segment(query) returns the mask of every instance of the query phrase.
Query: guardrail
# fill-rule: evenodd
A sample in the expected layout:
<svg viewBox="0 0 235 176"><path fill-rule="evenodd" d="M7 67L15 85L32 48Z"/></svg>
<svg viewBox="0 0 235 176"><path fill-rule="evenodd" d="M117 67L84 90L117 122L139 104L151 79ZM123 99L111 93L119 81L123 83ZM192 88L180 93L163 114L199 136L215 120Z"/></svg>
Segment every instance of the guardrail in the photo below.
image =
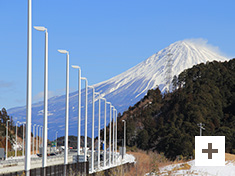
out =
<svg viewBox="0 0 235 176"><path fill-rule="evenodd" d="M24 165L25 160L23 159L25 158L21 158L11 159L10 158L7 160L0 160L0 169L5 167L18 166ZM49 163L55 161L62 160L64 159L64 155L63 154L59 154L61 155L49 156L47 158L47 162ZM36 164L34 163L42 162L42 157L31 157L31 164ZM68 158L71 160L72 160L72 154L69 154Z"/></svg>
<svg viewBox="0 0 235 176"><path fill-rule="evenodd" d="M30 176L57 176L74 175L80 175L78 174L85 175L89 175L89 162L79 162L77 163L72 163L65 165L64 164L58 165L54 165L43 168L42 167L40 168L31 169L30 172ZM0 174L0 176L20 176L25 175L25 172L23 171L16 171L18 172L14 172L5 174Z"/></svg>
<svg viewBox="0 0 235 176"><path fill-rule="evenodd" d="M70 153L68 157L71 159L69 160L75 162L65 167L64 164L59 163L54 161L63 160L65 155L61 154L53 156L49 156L47 159L48 165L43 171L43 168L39 168L31 169L30 174L32 171L32 176L36 175L41 175L42 173L46 174L47 173L51 173L48 175L60 175L65 169L63 168L66 168L66 172L75 172L75 173L82 170L84 174L86 169L88 174L90 168L89 163L91 166L91 157L88 157L88 161L86 167L81 164L86 162L78 162L79 164L77 165L76 166L78 160L75 161L73 157L76 156L77 158L77 155L73 155L73 153ZM14 159L2 161L0 161L0 169L1 171L1 167L20 166L24 166L24 158L20 158L18 159ZM100 163L100 167L98 167L97 154L95 152L94 168L96 171L100 170L99 168L104 166L103 156ZM32 157L31 160L31 164L39 164L39 162L42 162L42 157ZM24 174L23 173L22 171L18 172L18 171L13 173L7 174L0 174L0 176L20 175ZM109 166L109 153L108 153L106 161L106 166ZM119 154L115 153L115 158L117 157L118 159ZM54 163L53 164L57 163L57 165L51 165L50 167L50 163ZM111 163L115 162L113 161L112 160L112 155L111 157ZM92 154L88 152L89 156ZM79 168L79 169L76 168L80 167Z"/></svg>

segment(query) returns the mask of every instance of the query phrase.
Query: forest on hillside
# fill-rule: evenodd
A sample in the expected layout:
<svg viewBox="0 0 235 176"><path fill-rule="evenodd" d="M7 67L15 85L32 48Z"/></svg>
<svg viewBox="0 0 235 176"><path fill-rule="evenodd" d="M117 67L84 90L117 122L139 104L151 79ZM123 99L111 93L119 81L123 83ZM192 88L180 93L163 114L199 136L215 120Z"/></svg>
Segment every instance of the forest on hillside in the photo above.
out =
<svg viewBox="0 0 235 176"><path fill-rule="evenodd" d="M6 132L7 120L8 122L8 136L9 134L8 149L10 150L12 147L11 143L13 142L13 139L15 139L15 126L14 122L11 117L7 114L7 112L5 108L2 108L2 110L0 110L0 148L5 148L6 144ZM22 133L23 127L22 125L17 128L18 134L18 136L22 138L23 134Z"/></svg>
<svg viewBox="0 0 235 176"><path fill-rule="evenodd" d="M173 92L162 94L158 88L154 90L149 90L146 96L132 107L131 107L121 115L119 113L118 124L118 137L119 139L123 138L123 124L122 120L125 119L127 126L127 145L131 147L136 145L139 149L156 151L160 153L164 153L166 157L173 160L180 155L188 158L194 155L194 150L195 136L199 136L199 129L198 124L201 123L205 124L205 131L202 132L204 136L226 136L226 152L235 153L235 59L221 63L222 62L208 62L205 64L200 64L184 71L177 77L175 75L172 82L173 86Z"/></svg>

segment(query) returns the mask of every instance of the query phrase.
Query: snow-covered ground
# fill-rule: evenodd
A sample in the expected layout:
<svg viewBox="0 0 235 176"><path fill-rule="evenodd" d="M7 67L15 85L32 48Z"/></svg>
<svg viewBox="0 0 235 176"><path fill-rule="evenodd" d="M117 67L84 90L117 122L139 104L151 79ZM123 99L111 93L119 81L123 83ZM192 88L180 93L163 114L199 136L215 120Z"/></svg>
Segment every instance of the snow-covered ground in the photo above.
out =
<svg viewBox="0 0 235 176"><path fill-rule="evenodd" d="M194 176L198 175L203 176L235 176L235 162L233 161L226 161L226 165L224 166L195 166L195 160L194 160L184 163L170 165L160 168L160 172L157 174L156 175L173 175L180 176L178 175L190 176ZM145 174L148 175L154 175L156 174Z"/></svg>

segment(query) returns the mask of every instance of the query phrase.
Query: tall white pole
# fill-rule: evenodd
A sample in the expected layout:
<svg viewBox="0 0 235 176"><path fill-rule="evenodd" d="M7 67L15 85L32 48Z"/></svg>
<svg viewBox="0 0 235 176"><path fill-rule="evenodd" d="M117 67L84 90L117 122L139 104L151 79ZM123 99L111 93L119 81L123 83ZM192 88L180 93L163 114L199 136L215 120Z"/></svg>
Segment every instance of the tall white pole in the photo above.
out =
<svg viewBox="0 0 235 176"><path fill-rule="evenodd" d="M15 135L15 141L16 139L15 144L16 142L15 151L15 158L16 156L17 144L17 123L19 122L16 122L16 127L15 132L16 130Z"/></svg>
<svg viewBox="0 0 235 176"><path fill-rule="evenodd" d="M107 125L106 119L107 113L107 109L106 98L105 101L105 108L104 113L105 111L104 118L104 166L106 166L106 123Z"/></svg>
<svg viewBox="0 0 235 176"><path fill-rule="evenodd" d="M28 38L27 45L27 88L26 107L26 151L25 166L26 176L29 176L30 165L31 147L31 113L32 95L32 5L31 0L28 0L28 25L27 40Z"/></svg>
<svg viewBox="0 0 235 176"><path fill-rule="evenodd" d="M95 91L94 87L90 86L87 86L93 89L92 90L92 155L91 170L92 174L94 171L94 123L95 119L94 118L95 104L95 99L94 94L95 96Z"/></svg>
<svg viewBox="0 0 235 176"><path fill-rule="evenodd" d="M100 168L100 97L98 99L98 146L97 144L98 150L98 168ZM96 95L100 96L100 94L101 93L96 93Z"/></svg>
<svg viewBox="0 0 235 176"><path fill-rule="evenodd" d="M88 103L88 80L85 78L83 77L80 79L85 80L85 132L84 136L85 134L84 149L84 158L86 163L87 159L87 119Z"/></svg>
<svg viewBox="0 0 235 176"><path fill-rule="evenodd" d="M113 163L116 164L116 109L114 109L113 113L114 111L114 133L113 131L114 135L114 142L113 146L114 150L113 148L114 154L113 152L114 158L114 159Z"/></svg>
<svg viewBox="0 0 235 176"><path fill-rule="evenodd" d="M66 64L67 62L66 69L66 109L65 126L65 144L64 159L64 163L65 165L68 164L68 127L69 123L68 125L69 117L69 52L65 50L59 50L57 51L63 54L66 54L67 56L67 60Z"/></svg>
<svg viewBox="0 0 235 176"><path fill-rule="evenodd" d="M109 166L111 166L111 127L112 127L111 123L111 119L112 115L111 116L112 112L112 109L111 111L112 107L112 106L110 102L106 103L109 104L110 104L110 113L109 118L110 116L109 130Z"/></svg>
<svg viewBox="0 0 235 176"><path fill-rule="evenodd" d="M115 139L115 109L113 106L113 112L112 110L113 114L113 117L112 115L113 121L113 139L112 152L112 164L114 164L114 153Z"/></svg>
<svg viewBox="0 0 235 176"><path fill-rule="evenodd" d="M100 168L100 117L101 109L100 111L101 105L100 99L99 97L99 101L98 114L98 168Z"/></svg>
<svg viewBox="0 0 235 176"><path fill-rule="evenodd" d="M68 164L68 127L69 123L68 125L69 115L69 54L67 51L67 67L66 71L67 69L66 74L66 112L65 127L65 153L64 164Z"/></svg>
<svg viewBox="0 0 235 176"><path fill-rule="evenodd" d="M116 113L115 112L116 124L116 142L115 147L116 155L115 153L116 159L116 165L117 163L117 110L115 111Z"/></svg>
<svg viewBox="0 0 235 176"><path fill-rule="evenodd" d="M103 164L105 168L106 164L106 99L104 98L100 98L103 99L105 101L104 106L104 157L103 155L104 164Z"/></svg>
<svg viewBox="0 0 235 176"><path fill-rule="evenodd" d="M85 157L85 161L87 161L87 127L88 113L88 90L87 85L88 87L88 82L86 79L85 94L86 94L85 97L86 95L85 102L85 145L84 143L85 147L84 155Z"/></svg>
<svg viewBox="0 0 235 176"><path fill-rule="evenodd" d="M80 140L81 136L81 70L79 66L76 66L72 65L72 67L78 69L78 126L77 137L78 135L77 140L77 155L80 155L80 148L81 144Z"/></svg>
<svg viewBox="0 0 235 176"><path fill-rule="evenodd" d="M8 151L8 122L11 120L7 120L6 125L6 159L7 161Z"/></svg>
<svg viewBox="0 0 235 176"><path fill-rule="evenodd" d="M110 103L110 117L109 132L109 166L111 166L111 145L112 131L112 106Z"/></svg>
<svg viewBox="0 0 235 176"><path fill-rule="evenodd" d="M80 147L81 143L80 138L81 140L81 69L79 69L78 72L78 132L77 147L77 155L80 155Z"/></svg>
<svg viewBox="0 0 235 176"><path fill-rule="evenodd" d="M43 152L42 157L43 155L42 167L46 167L47 165L47 134L48 136L47 131L48 116L47 118L48 112L48 35L47 28L46 28L42 26L34 26L34 27L36 30L45 32L45 49L44 66L44 118L43 123L44 127L44 131L43 133L43 128L42 126L41 135L41 147L43 144ZM40 142L39 143L40 145Z"/></svg>
<svg viewBox="0 0 235 176"><path fill-rule="evenodd" d="M48 136L47 132L48 122L48 90L48 33L46 29L45 34L45 53L44 70L44 120L43 127L44 125L43 138L43 158L42 167L46 167L47 165L47 140Z"/></svg>

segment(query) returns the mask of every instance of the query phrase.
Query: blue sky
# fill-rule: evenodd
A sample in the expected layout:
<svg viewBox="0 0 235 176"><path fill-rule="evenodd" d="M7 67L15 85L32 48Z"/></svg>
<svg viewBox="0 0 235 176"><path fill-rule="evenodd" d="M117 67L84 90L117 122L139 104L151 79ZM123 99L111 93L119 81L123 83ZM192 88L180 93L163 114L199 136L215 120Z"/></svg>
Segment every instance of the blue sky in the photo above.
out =
<svg viewBox="0 0 235 176"><path fill-rule="evenodd" d="M88 78L90 85L103 81L123 72L139 63L158 51L179 40L194 38L200 38L207 39L209 44L219 47L222 53L231 58L235 56L234 44L235 32L235 15L234 10L235 2L232 0L212 0L214 1L204 0L191 1L185 0L169 0L165 1L151 0L80 0L41 0L39 1L33 0L33 25L41 25L48 28L49 38L49 87L50 95L60 95L65 93L65 68L66 60L65 55L58 53L56 49L67 49L70 53L70 64L75 64L81 66L82 70L82 75ZM0 59L1 63L0 76L0 108L4 107L8 109L17 106L21 106L26 104L26 81L27 47L27 0L22 1L14 0L0 0ZM43 94L44 44L44 33L33 30L33 98L35 102L41 99ZM77 90L77 71L70 68L70 83L71 91Z"/></svg>

